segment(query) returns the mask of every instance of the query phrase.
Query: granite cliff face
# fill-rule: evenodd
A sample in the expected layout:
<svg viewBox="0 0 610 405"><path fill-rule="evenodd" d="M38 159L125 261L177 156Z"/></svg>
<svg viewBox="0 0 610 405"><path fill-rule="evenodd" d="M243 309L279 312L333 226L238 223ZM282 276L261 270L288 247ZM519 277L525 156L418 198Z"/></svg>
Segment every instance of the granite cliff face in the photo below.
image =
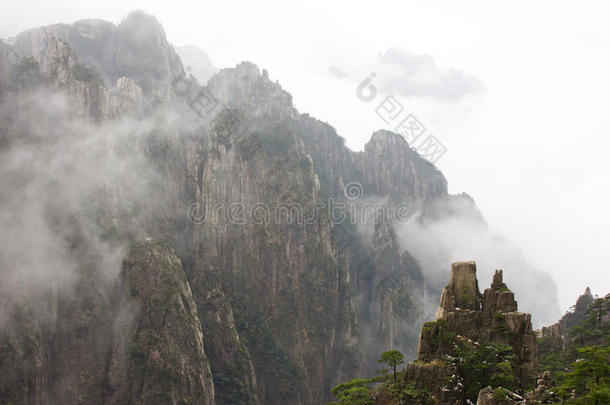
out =
<svg viewBox="0 0 610 405"><path fill-rule="evenodd" d="M490 388L479 390L477 384L493 382L495 387L509 382L522 389L529 388L537 373L537 342L532 327L530 314L518 312L514 295L502 280L502 270L496 270L491 287L480 293L476 273L476 264L472 262L459 262L452 265L449 284L443 288L435 322L424 323L420 337L417 361L409 364L405 373L405 379L418 385L420 389L430 393L434 403L464 403L469 400L479 403L495 403L492 398L494 391ZM489 370L479 374L482 361ZM515 400L522 401L522 397L509 392ZM476 359L475 367L470 368L469 361Z"/></svg>
<svg viewBox="0 0 610 405"><path fill-rule="evenodd" d="M0 379L0 397L7 403L45 404L50 403L100 403L117 404L178 403L182 402L208 404L214 404L214 388L209 363L203 348L203 336L195 302L178 258L169 246L150 241L144 241L133 245L125 259L124 269L119 280L105 281L94 275L83 275L74 287L80 292L75 297L61 285L31 303L31 296L19 296L2 328L0 354L2 371Z"/></svg>
<svg viewBox="0 0 610 405"><path fill-rule="evenodd" d="M1 257L0 401L19 403L130 403L309 404L323 402L336 383L374 371L379 352L397 348L413 359L417 351L418 330L425 315L425 296L437 296L439 286L428 285L415 256L400 247L394 226L413 212L423 213L419 220L453 214L447 202L456 200L472 209L475 203L465 195L449 196L445 176L411 149L403 138L388 131L376 131L362 153L350 151L332 127L296 110L289 94L248 61L216 73L203 88L187 73L156 18L136 11L118 25L97 20L84 20L71 25L59 24L25 31L8 44L0 43L0 154L28 159L3 159L0 200L13 211L1 223L14 237L3 241L7 253ZM531 328L528 315L517 313L512 293L505 291L501 279L481 296L469 264L463 264L443 293L441 317L457 328L482 326L481 338L526 344ZM501 313L511 336L497 335L495 313ZM420 342L420 357L437 357L438 349ZM532 352L520 353L525 375Z"/></svg>
<svg viewBox="0 0 610 405"><path fill-rule="evenodd" d="M589 287L587 287L582 295L580 295L575 304L559 321L549 326L543 326L537 333L537 339L543 339L555 349L558 350L564 350L569 340L569 332L572 328L581 324L584 320L590 305L595 301Z"/></svg>
<svg viewBox="0 0 610 405"><path fill-rule="evenodd" d="M480 293L476 276L476 266L474 262L461 262L452 264L450 283L443 289L435 323L424 324L418 350L418 360L429 361L442 356L447 349L434 338L439 330L438 320L443 320L448 330L476 342L491 342L504 343L511 346L516 356L517 378L525 385L536 374L536 358L537 350L535 333L532 329L531 315L517 311L517 303L512 292L502 280L502 270L496 270L491 287Z"/></svg>
<svg viewBox="0 0 610 405"><path fill-rule="evenodd" d="M194 299L180 261L170 246L146 240L131 246L124 263L123 288L119 312L114 328L127 334L112 342L118 359L109 358L107 382L111 393L104 401L108 403L195 403L214 404L214 388L208 359L204 351L202 328Z"/></svg>
<svg viewBox="0 0 610 405"><path fill-rule="evenodd" d="M41 63L41 70L48 72L50 67L63 65L65 56L53 53L57 47L70 49L73 54L78 56L79 63L98 73L105 84L113 85L120 77L131 76L147 95L154 95L153 99L168 94L174 78L183 73L183 65L173 48L167 41L163 28L154 17L139 11L133 11L118 25L100 20L81 20L72 25L57 24L25 31L15 38L13 46L24 55L31 56Z"/></svg>

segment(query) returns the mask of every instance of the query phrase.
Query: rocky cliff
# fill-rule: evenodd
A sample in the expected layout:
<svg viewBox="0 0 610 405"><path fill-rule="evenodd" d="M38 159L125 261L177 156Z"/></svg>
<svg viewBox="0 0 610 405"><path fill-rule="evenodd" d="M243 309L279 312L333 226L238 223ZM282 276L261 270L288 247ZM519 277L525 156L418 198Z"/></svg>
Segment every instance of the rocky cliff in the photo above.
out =
<svg viewBox="0 0 610 405"><path fill-rule="evenodd" d="M518 312L513 292L508 289L502 278L502 270L496 270L491 287L480 293L476 273L476 264L472 262L459 262L452 265L449 284L443 289L435 322L424 323L419 343L418 360L407 367L405 376L408 381L413 381L422 388L432 393L437 403L464 403L467 399L474 401L479 397L479 403L486 403L481 397L487 398L487 392L479 395L480 385L494 381L495 387L510 383L512 388L517 387L523 390L531 385L537 373L537 345L530 314Z"/></svg>
<svg viewBox="0 0 610 405"><path fill-rule="evenodd" d="M110 404L185 403L214 404L214 388L208 359L204 351L202 330L194 300L179 259L169 246L150 241L144 241L132 246L125 259L124 269L118 280L107 281L91 275L83 275L74 287L79 291L75 296L63 284L32 303L22 295L15 301L2 330L0 393L3 402L35 404L58 403L106 403Z"/></svg>
<svg viewBox="0 0 610 405"><path fill-rule="evenodd" d="M514 295L502 280L502 270L496 270L491 287L480 293L476 276L476 266L474 262L460 262L452 265L449 285L443 288L436 322L424 324L418 350L418 360L428 361L440 357L447 348L440 344L435 344L435 337L439 330L438 320L443 320L448 330L476 342L492 342L509 344L516 354L517 376L524 385L536 375L536 338L532 329L531 314L518 312Z"/></svg>
<svg viewBox="0 0 610 405"><path fill-rule="evenodd" d="M308 404L324 402L335 383L374 371L379 352L395 347L414 359L427 296L438 296L438 286L428 284L415 256L400 247L395 228L417 211L424 219L452 214L448 201L474 208L474 203L467 195L449 196L443 174L412 150L402 136L386 131L376 131L361 153L350 151L334 128L294 109L290 94L249 61L217 72L204 87L188 74L155 17L134 11L118 25L93 19L32 29L0 45L0 137L1 169L0 200L10 213L0 219L10 238L3 238L1 285L0 401L19 403L141 403ZM464 263L443 295L441 317L467 335L468 325L483 327L477 338L527 344L529 316L517 313L513 296L500 281L482 296L467 273L472 267ZM421 357L438 357L438 348L420 343ZM531 352L519 353L525 376Z"/></svg>

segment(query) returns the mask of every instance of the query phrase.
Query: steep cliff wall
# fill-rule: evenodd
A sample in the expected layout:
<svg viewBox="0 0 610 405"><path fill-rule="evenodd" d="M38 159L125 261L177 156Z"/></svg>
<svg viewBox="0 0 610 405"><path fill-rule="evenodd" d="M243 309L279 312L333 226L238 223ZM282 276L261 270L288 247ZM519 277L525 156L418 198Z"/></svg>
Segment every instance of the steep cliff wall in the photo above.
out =
<svg viewBox="0 0 610 405"><path fill-rule="evenodd" d="M48 176L42 165L1 167L4 173L23 177L36 186L36 179L50 177L35 213L45 230L60 228L60 242L51 246L71 258L69 291L63 280L51 280L41 295L13 295L3 287L2 344L0 372L14 368L13 379L0 379L0 398L34 404L76 397L80 403L175 403L183 399L197 403L242 404L307 404L323 402L337 382L374 371L379 352L396 348L415 358L424 294L436 292L428 286L415 257L399 247L393 225L415 211L438 215L436 203L451 199L443 174L413 151L402 137L387 131L375 132L363 152L351 152L332 127L294 109L290 95L251 62L219 71L204 88L187 75L157 20L135 11L118 26L94 19L33 29L19 35L12 46L0 43L0 98L3 102L0 146L6 156L27 143L33 161L58 158L67 173L80 172L89 188L69 187L62 182L80 184L77 176ZM29 206L21 206L10 183L3 183L2 200L13 205L18 218L30 216ZM101 257L82 253L99 244L124 260L105 266ZM83 145L64 162L61 149L77 141ZM3 259L4 277L15 267L16 255ZM46 113L37 125L26 124L39 108ZM44 136L46 122L55 122L54 136ZM58 193L78 198L56 199ZM75 219L87 217L85 228Z"/></svg>

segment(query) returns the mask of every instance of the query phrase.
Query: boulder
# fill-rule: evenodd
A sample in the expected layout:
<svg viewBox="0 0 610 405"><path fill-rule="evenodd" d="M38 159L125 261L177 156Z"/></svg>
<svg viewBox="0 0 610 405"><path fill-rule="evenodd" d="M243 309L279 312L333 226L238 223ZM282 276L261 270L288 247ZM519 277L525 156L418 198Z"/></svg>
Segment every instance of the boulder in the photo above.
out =
<svg viewBox="0 0 610 405"><path fill-rule="evenodd" d="M490 385L480 391L478 397L476 405L499 405L520 404L525 403L524 398L508 390L501 388L493 389Z"/></svg>
<svg viewBox="0 0 610 405"><path fill-rule="evenodd" d="M559 395L551 389L556 385L552 377L550 371L546 371L537 379L536 388L532 391L526 394L527 403L535 404L536 403L546 403L559 402Z"/></svg>

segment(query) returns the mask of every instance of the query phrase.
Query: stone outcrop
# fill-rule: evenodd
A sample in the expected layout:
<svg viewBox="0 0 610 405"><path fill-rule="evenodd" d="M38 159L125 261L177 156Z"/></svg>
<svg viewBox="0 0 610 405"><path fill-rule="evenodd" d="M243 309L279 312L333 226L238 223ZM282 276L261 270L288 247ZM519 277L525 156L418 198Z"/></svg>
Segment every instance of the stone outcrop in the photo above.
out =
<svg viewBox="0 0 610 405"><path fill-rule="evenodd" d="M586 311L589 306L594 300L593 296L589 287L586 288L583 294L579 296L576 303L573 308L573 310L567 313L560 319L559 323L563 331L569 331L573 327L581 323L585 316Z"/></svg>
<svg viewBox="0 0 610 405"><path fill-rule="evenodd" d="M543 327L538 331L536 331L536 335L538 339L542 339L549 340L552 347L560 350L564 348L566 340L565 337L565 332L562 327L560 321L554 324L547 327Z"/></svg>
<svg viewBox="0 0 610 405"><path fill-rule="evenodd" d="M546 338L544 337L550 338L555 341L559 342L563 340L564 332L559 322L550 326L541 328L539 332L537 330L538 338Z"/></svg>
<svg viewBox="0 0 610 405"><path fill-rule="evenodd" d="M478 347L488 342L509 344L514 354L514 358L511 363L514 375L520 386L524 387L533 379L536 371L537 345L529 314L518 312L513 292L508 289L502 278L502 270L496 270L491 286L482 295L479 291L476 275L476 264L472 262L459 262L452 265L449 284L443 289L435 321L424 324L421 334L418 351L418 361L407 368L407 375L418 375L415 369L450 356L454 356L457 341L470 346ZM487 399L488 392L482 396ZM451 340L454 335L458 340Z"/></svg>
<svg viewBox="0 0 610 405"><path fill-rule="evenodd" d="M502 270L496 270L492 280L491 288L485 290L483 297L482 309L489 315L499 311L503 313L513 312L517 312L517 303L514 297L514 293L508 289L507 285L503 281L503 275Z"/></svg>
<svg viewBox="0 0 610 405"><path fill-rule="evenodd" d="M479 310L481 305L481 295L478 288L478 283L476 277L476 266L474 262L460 262L452 264L450 279L449 284L443 288L441 295L440 304L436 316L437 320L445 317L450 313L460 309L467 310Z"/></svg>
<svg viewBox="0 0 610 405"><path fill-rule="evenodd" d="M544 403L552 403L559 402L560 399L558 394L552 389L555 387L555 383L551 375L551 371L545 371L537 380L535 389L533 391L526 394L527 404Z"/></svg>
<svg viewBox="0 0 610 405"><path fill-rule="evenodd" d="M472 262L461 262L452 264L450 280L448 285L443 290L436 320L442 319L448 324L448 330L477 342L497 342L510 344L518 359L517 363L519 369L518 378L524 383L534 375L536 367L536 337L532 329L531 318L530 314L517 312L517 303L514 298L514 293L510 291L502 279L502 270L497 270L494 275L492 285L481 295L478 289L478 283L476 277L476 264ZM443 354L443 346L434 343L434 337L438 330L437 326L433 323L424 325L418 349L418 359L426 361L439 357Z"/></svg>
<svg viewBox="0 0 610 405"><path fill-rule="evenodd" d="M476 405L502 405L521 404L525 403L524 398L508 390L503 389L495 390L489 386L480 391L477 400Z"/></svg>
<svg viewBox="0 0 610 405"><path fill-rule="evenodd" d="M277 83L270 81L266 70L262 70L252 62L242 62L234 68L222 69L209 80L207 86L218 101L227 107L245 110L256 116L263 116L272 117L276 120L286 118L294 119L299 115L292 103L292 96Z"/></svg>

